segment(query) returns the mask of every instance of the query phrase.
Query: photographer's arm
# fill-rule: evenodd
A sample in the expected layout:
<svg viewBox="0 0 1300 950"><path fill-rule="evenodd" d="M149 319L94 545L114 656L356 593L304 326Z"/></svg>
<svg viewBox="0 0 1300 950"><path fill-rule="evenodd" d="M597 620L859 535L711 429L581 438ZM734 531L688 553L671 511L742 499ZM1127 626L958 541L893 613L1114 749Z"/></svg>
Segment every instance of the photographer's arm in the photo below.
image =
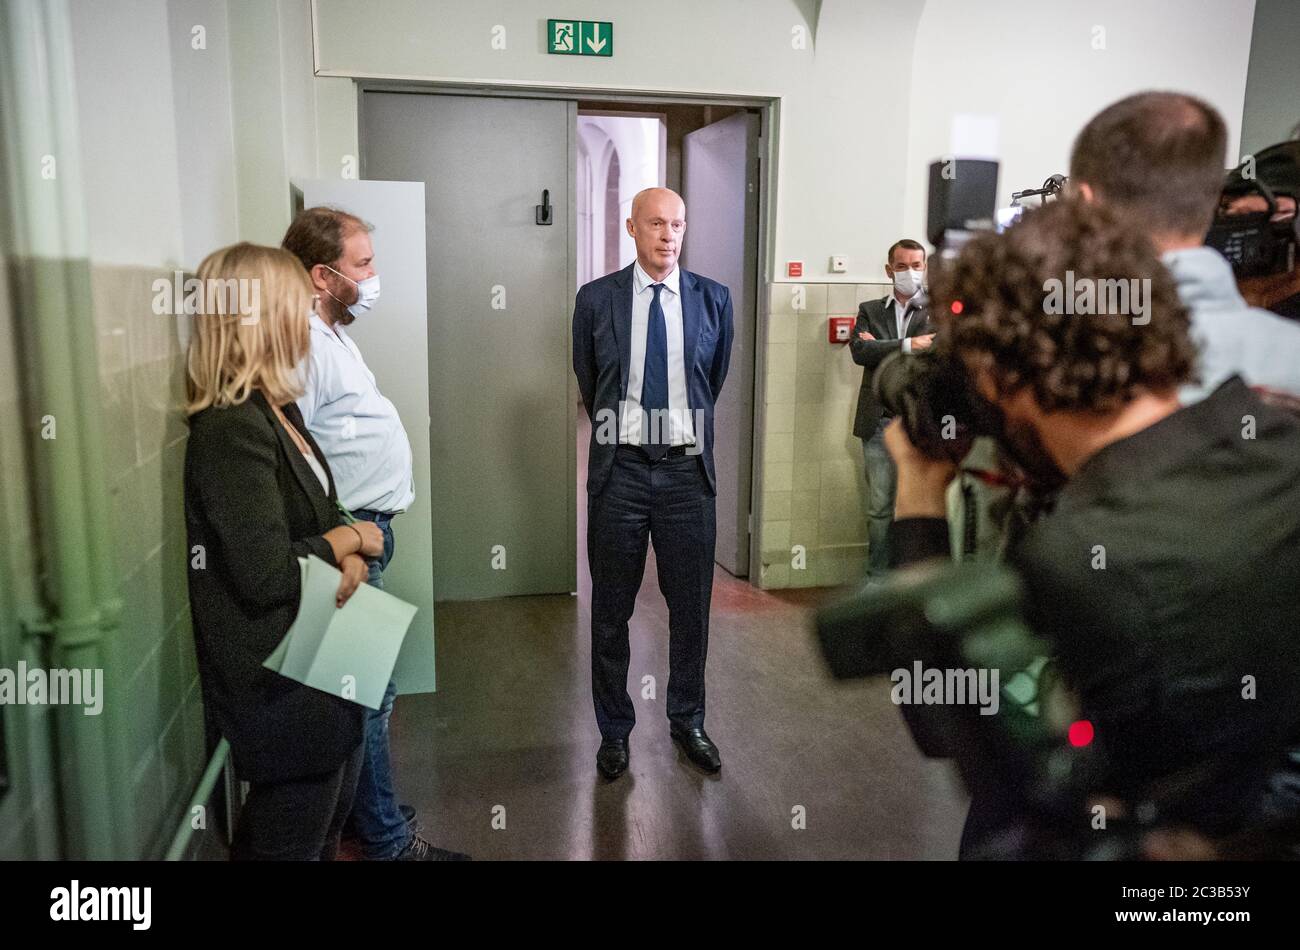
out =
<svg viewBox="0 0 1300 950"><path fill-rule="evenodd" d="M900 420L896 419L885 429L885 444L898 469L895 516L890 535L890 544L893 566L901 566L935 557L950 556L949 530L947 521L946 490L958 470L952 462L934 460L920 453L910 441Z"/></svg>

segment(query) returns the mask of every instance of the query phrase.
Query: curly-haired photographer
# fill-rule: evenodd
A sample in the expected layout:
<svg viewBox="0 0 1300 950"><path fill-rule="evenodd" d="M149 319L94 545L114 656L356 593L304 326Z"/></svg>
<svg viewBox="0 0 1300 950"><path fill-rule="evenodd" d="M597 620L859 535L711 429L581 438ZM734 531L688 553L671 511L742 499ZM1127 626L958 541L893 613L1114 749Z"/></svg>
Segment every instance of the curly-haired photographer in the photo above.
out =
<svg viewBox="0 0 1300 950"><path fill-rule="evenodd" d="M1300 422L1261 401L1235 376L1193 406L1179 407L1179 389L1193 379L1196 356L1187 312L1151 241L1110 209L1081 201L1060 201L1028 214L1004 234L979 237L931 277L938 351L963 365L972 395L997 422L1000 440L1025 464L1055 468L1064 480L1051 509L1030 526L1008 554L1025 583L1027 620L1052 644L1059 666L1111 763L1103 792L1210 837L1229 835L1264 819L1270 806L1268 783L1283 767L1284 748L1300 739L1300 639L1294 635L1300 607ZM944 491L954 466L920 453L897 422L885 434L899 471L893 547L899 564L947 553ZM1017 821L994 802L974 801L962 853L978 853L981 839Z"/></svg>

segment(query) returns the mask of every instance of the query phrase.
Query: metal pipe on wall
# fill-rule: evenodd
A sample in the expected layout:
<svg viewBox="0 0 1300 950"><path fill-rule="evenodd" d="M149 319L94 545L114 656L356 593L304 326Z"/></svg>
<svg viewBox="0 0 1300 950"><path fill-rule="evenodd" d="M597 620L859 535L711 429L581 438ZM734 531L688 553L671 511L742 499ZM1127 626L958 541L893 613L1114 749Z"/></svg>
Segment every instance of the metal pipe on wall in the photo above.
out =
<svg viewBox="0 0 1300 950"><path fill-rule="evenodd" d="M88 244L79 177L70 21L66 0L4 0L0 14L5 55L0 58L0 83L5 116L3 169L13 198L10 227L14 247L15 293L23 319L17 323L31 358L26 381L42 419L28 421L36 431L32 451L41 477L34 487L40 499L39 555L44 562L53 641L52 663L61 669L104 669L111 684L114 670L107 669L105 644L114 642L122 611L112 570L107 498L101 480L103 449L99 414L98 373L90 294ZM97 859L132 857L132 814L122 806L123 716L110 701L102 715L90 716L74 705L56 708L65 858Z"/></svg>

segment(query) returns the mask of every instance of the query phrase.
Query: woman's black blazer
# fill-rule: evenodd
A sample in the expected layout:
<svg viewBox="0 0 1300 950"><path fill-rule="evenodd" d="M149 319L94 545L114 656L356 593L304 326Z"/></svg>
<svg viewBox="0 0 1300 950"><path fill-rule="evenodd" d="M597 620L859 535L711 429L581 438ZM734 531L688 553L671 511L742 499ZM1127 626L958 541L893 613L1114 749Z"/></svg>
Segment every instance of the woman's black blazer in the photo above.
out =
<svg viewBox="0 0 1300 950"><path fill-rule="evenodd" d="M363 740L365 707L301 684L261 666L282 639L296 616L301 582L298 558L312 554L337 567L324 532L342 523L331 474L328 495L260 391L243 403L227 408L207 408L192 416L186 454L184 496L190 559L188 588L202 691L209 716L230 743L237 773L247 781L276 781L328 772L340 766ZM308 431L295 404L282 407L324 465L324 457Z"/></svg>

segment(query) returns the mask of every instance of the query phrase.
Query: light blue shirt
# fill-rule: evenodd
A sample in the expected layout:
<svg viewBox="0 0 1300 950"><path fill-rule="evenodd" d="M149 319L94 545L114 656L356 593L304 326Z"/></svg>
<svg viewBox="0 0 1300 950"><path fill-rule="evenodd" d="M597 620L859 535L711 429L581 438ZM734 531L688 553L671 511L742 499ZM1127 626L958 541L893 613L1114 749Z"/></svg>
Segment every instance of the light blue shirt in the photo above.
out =
<svg viewBox="0 0 1300 950"><path fill-rule="evenodd" d="M1191 313L1192 335L1200 351L1199 368L1201 383L1184 386L1179 393L1181 402L1187 406L1204 398L1232 375L1240 375L1248 385L1300 395L1300 325L1270 312L1249 306L1239 292L1230 264L1216 251L1205 246L1167 252L1162 259L1174 278L1179 298Z"/></svg>
<svg viewBox="0 0 1300 950"><path fill-rule="evenodd" d="M311 316L311 346L305 369L306 392L298 402L305 422L331 467L341 504L352 512L363 508L392 514L406 510L414 500L413 458L409 440L393 403L382 395L357 346L342 326L331 329L318 315Z"/></svg>

